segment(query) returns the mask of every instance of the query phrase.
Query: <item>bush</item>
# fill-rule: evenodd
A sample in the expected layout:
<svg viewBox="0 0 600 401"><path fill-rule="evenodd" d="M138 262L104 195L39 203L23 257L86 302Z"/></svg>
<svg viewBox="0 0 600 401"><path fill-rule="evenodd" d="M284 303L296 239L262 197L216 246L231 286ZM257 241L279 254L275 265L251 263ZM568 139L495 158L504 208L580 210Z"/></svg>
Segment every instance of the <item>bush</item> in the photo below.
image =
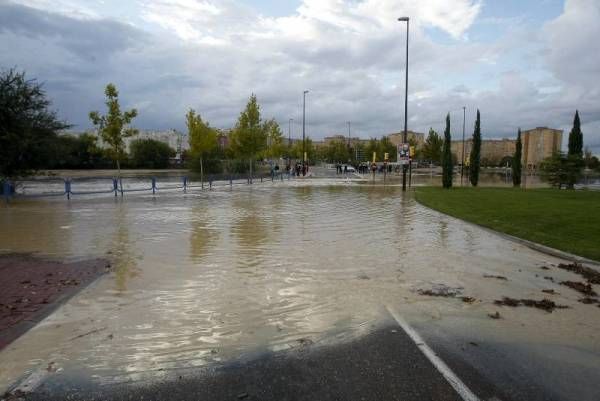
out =
<svg viewBox="0 0 600 401"><path fill-rule="evenodd" d="M175 150L169 147L169 145L159 141L151 139L139 139L131 142L130 149L130 160L133 167L154 169L155 168L167 168L169 165L169 158L175 156Z"/></svg>

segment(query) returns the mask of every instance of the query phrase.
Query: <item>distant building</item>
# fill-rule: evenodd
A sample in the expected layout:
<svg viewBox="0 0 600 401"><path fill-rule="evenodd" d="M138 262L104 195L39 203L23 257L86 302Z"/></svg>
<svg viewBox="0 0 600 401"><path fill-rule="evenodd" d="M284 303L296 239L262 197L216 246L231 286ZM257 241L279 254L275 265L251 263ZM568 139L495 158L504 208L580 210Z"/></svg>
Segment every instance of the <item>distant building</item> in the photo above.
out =
<svg viewBox="0 0 600 401"><path fill-rule="evenodd" d="M504 139L484 139L482 140L480 161L482 165L489 166L499 166L508 157L513 157L516 145L516 140L514 139L502 138ZM471 152L473 143L472 138L465 139L464 152L464 157L462 152L463 148L461 140L451 141L451 153L455 156L458 163L460 164L461 160L466 161Z"/></svg>
<svg viewBox="0 0 600 401"><path fill-rule="evenodd" d="M536 170L538 168L541 161L546 158L551 156L553 153L561 151L563 131L544 127L536 127L538 128L522 131L523 155L522 159L524 168Z"/></svg>
<svg viewBox="0 0 600 401"><path fill-rule="evenodd" d="M410 142L415 142L417 148L421 148L424 144L425 140L425 134L408 130L407 133L407 140ZM403 143L403 138L404 132L400 132L398 133L394 133L386 135L389 139L392 144L396 146Z"/></svg>
<svg viewBox="0 0 600 401"><path fill-rule="evenodd" d="M563 131L544 127L538 127L534 129L522 131L522 162L524 167L530 170L534 170L538 168L541 161L550 156L554 153L561 150L562 138ZM504 165L504 162L513 157L516 147L516 139L501 138L503 139L483 139L481 147L481 165L494 166ZM472 138L465 139L464 150L464 156L462 151L463 147L461 140L456 140L451 142L451 151L460 164L462 160L466 161L470 154L472 149Z"/></svg>

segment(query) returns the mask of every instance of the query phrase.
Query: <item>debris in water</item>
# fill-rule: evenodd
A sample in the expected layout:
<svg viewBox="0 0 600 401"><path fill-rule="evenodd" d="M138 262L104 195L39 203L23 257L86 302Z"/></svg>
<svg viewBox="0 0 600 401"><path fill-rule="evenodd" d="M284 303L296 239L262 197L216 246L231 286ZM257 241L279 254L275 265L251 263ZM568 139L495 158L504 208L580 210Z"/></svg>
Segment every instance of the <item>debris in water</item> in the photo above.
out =
<svg viewBox="0 0 600 401"><path fill-rule="evenodd" d="M470 344L470 345L478 347L476 346L479 346L479 344L475 342L472 341L468 343Z"/></svg>
<svg viewBox="0 0 600 401"><path fill-rule="evenodd" d="M590 296L597 296L597 294L593 289L590 283L585 284L587 283L568 281L564 281L559 284L564 285L577 291L583 294Z"/></svg>
<svg viewBox="0 0 600 401"><path fill-rule="evenodd" d="M558 267L564 270L570 271L574 273L578 274L584 277L589 283L594 284L600 284L600 272L597 271L591 268L585 267L578 263L564 264L560 263Z"/></svg>
<svg viewBox="0 0 600 401"><path fill-rule="evenodd" d="M559 294L553 289L544 289L541 291L548 294L552 294L554 295Z"/></svg>
<svg viewBox="0 0 600 401"><path fill-rule="evenodd" d="M599 307L600 305L600 300L599 300L595 298L585 297L583 298L578 300L578 302L585 304L598 304Z"/></svg>
<svg viewBox="0 0 600 401"><path fill-rule="evenodd" d="M362 280L370 280L370 277L369 276L365 274L362 274L356 277L359 279Z"/></svg>
<svg viewBox="0 0 600 401"><path fill-rule="evenodd" d="M554 281L553 277L549 276L544 276L544 279L554 282Z"/></svg>
<svg viewBox="0 0 600 401"><path fill-rule="evenodd" d="M248 393L242 393L238 395L237 398L240 399L244 399L248 397L249 396Z"/></svg>
<svg viewBox="0 0 600 401"><path fill-rule="evenodd" d="M462 292L462 288L454 288L441 284L443 285L436 285L431 289L420 289L416 292L421 295L431 296L444 297L454 297Z"/></svg>
<svg viewBox="0 0 600 401"><path fill-rule="evenodd" d="M550 270L550 268L546 266L541 266L539 267L543 270Z"/></svg>
<svg viewBox="0 0 600 401"><path fill-rule="evenodd" d="M494 314L488 314L489 317L493 319L500 319L501 317L501 316L497 310Z"/></svg>
<svg viewBox="0 0 600 401"><path fill-rule="evenodd" d="M296 340L299 345L305 347L309 346L315 343L310 339L308 338L301 338L297 340Z"/></svg>
<svg viewBox="0 0 600 401"><path fill-rule="evenodd" d="M501 280L507 280L507 278L503 276L497 275L490 275L486 274L485 273L484 278L493 278Z"/></svg>
<svg viewBox="0 0 600 401"><path fill-rule="evenodd" d="M494 304L501 306L507 306L514 307L521 306L533 307L544 310L551 313L554 309L565 309L570 307L563 305L559 305L552 301L547 299L540 300L524 299L516 299L508 297L503 297L503 299L494 301Z"/></svg>
<svg viewBox="0 0 600 401"><path fill-rule="evenodd" d="M469 303L469 304L474 302L477 300L473 297L468 296L464 296L459 298L465 303Z"/></svg>

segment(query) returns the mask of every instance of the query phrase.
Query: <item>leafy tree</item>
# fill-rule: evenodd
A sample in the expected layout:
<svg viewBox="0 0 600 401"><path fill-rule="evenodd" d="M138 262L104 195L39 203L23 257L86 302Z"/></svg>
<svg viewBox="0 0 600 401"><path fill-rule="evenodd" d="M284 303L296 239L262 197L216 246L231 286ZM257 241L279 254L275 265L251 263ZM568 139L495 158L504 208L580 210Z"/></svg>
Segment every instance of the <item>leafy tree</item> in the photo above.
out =
<svg viewBox="0 0 600 401"><path fill-rule="evenodd" d="M261 121L260 110L260 106L258 105L256 96L252 94L247 104L245 109L241 112L236 125L231 135L231 146L235 153L241 157L247 158L249 162L250 176L252 178L252 166L253 162L262 151L266 148L267 140L267 132L265 126Z"/></svg>
<svg viewBox="0 0 600 401"><path fill-rule="evenodd" d="M442 154L442 170L443 168L442 180L443 188L448 189L452 187L453 173L453 167L451 149L450 119L450 116L448 112L446 119L446 127L444 133L444 140Z"/></svg>
<svg viewBox="0 0 600 401"><path fill-rule="evenodd" d="M444 140L431 128L430 129L428 135L423 147L422 153L424 158L433 162L441 163L442 159L442 152Z"/></svg>
<svg viewBox="0 0 600 401"><path fill-rule="evenodd" d="M137 110L133 109L123 112L121 111L118 96L118 92L114 84L110 83L105 88L106 104L108 111L106 115L100 115L98 111L93 111L89 113L89 117L92 122L98 129L98 133L104 144L108 145L108 154L116 163L119 175L120 177L120 162L126 155L124 139L135 135L139 132L135 129L128 126L137 115Z"/></svg>
<svg viewBox="0 0 600 401"><path fill-rule="evenodd" d="M365 156L368 161L371 162L373 157L373 153L377 154L376 155L376 159L380 161L381 160L383 155L382 154L380 158L379 149L379 144L377 139L373 138L371 138L367 144L365 148Z"/></svg>
<svg viewBox="0 0 600 401"><path fill-rule="evenodd" d="M305 139L305 150L307 154L307 162L314 161L317 155L316 149L311 138L307 136ZM299 160L303 160L303 148L302 141L297 141L293 143L291 151L292 157Z"/></svg>
<svg viewBox="0 0 600 401"><path fill-rule="evenodd" d="M322 159L328 162L346 162L351 158L349 148L344 140L333 140L323 148Z"/></svg>
<svg viewBox="0 0 600 401"><path fill-rule="evenodd" d="M217 134L216 130L210 127L208 123L203 121L200 115L195 113L194 109L190 109L186 116L186 122L188 130L188 138L190 147L190 151L192 159L198 158L199 162L201 180L201 184L203 187L204 167L204 161L210 153L217 148Z"/></svg>
<svg viewBox="0 0 600 401"><path fill-rule="evenodd" d="M586 146L585 150L584 151L584 161L586 168L593 170L599 169L598 168L600 163L599 162L598 158L592 154L591 150Z"/></svg>
<svg viewBox="0 0 600 401"><path fill-rule="evenodd" d="M378 144L378 155L380 155L382 161L384 159L385 153L388 153L389 161L395 161L397 158L397 149L395 145L393 145L387 136L383 136Z"/></svg>
<svg viewBox="0 0 600 401"><path fill-rule="evenodd" d="M69 127L67 123L58 120L55 112L49 110L51 103L47 98L41 84L34 80L27 80L24 72L17 72L14 68L0 73L0 180L29 174L34 170L48 163L50 155L48 151L48 144L56 139L58 132Z"/></svg>
<svg viewBox="0 0 600 401"><path fill-rule="evenodd" d="M169 165L169 158L175 156L175 150L165 143L154 139L136 139L131 142L130 147L130 159L133 166L140 168L148 168L152 169L157 168L167 168Z"/></svg>
<svg viewBox="0 0 600 401"><path fill-rule="evenodd" d="M522 148L521 131L520 127L518 130L518 134L515 147L515 151L512 163L512 173L513 185L518 188L521 184L522 166Z"/></svg>
<svg viewBox="0 0 600 401"><path fill-rule="evenodd" d="M570 155L565 155L564 153L556 152L550 157L544 160L540 165L540 170L542 177L546 179L551 185L560 188L564 186L570 189L574 188L574 185L581 176L581 159Z"/></svg>
<svg viewBox="0 0 600 401"><path fill-rule="evenodd" d="M480 112L481 111L477 110L477 114L473 136L473 142L472 149L470 155L469 175L470 181L473 186L477 186L478 182L480 169L481 139L480 118Z"/></svg>
<svg viewBox="0 0 600 401"><path fill-rule="evenodd" d="M267 149L265 153L266 158L273 159L279 158L285 154L287 150L287 146L284 143L283 138L283 134L279 125L275 119L270 119L264 123L267 136Z"/></svg>

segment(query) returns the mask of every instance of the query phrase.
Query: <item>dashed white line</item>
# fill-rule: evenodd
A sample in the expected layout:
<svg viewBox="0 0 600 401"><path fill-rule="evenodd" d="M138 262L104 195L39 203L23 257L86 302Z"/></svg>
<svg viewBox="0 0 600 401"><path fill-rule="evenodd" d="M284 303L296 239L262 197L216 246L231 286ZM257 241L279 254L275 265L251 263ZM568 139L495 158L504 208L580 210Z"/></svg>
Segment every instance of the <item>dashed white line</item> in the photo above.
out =
<svg viewBox="0 0 600 401"><path fill-rule="evenodd" d="M387 305L386 308L390 314L396 321L399 325L414 342L421 351L461 397L464 401L480 401L478 397L469 389L447 365L443 360L436 355L434 351L430 348L416 331L398 314L394 310Z"/></svg>

